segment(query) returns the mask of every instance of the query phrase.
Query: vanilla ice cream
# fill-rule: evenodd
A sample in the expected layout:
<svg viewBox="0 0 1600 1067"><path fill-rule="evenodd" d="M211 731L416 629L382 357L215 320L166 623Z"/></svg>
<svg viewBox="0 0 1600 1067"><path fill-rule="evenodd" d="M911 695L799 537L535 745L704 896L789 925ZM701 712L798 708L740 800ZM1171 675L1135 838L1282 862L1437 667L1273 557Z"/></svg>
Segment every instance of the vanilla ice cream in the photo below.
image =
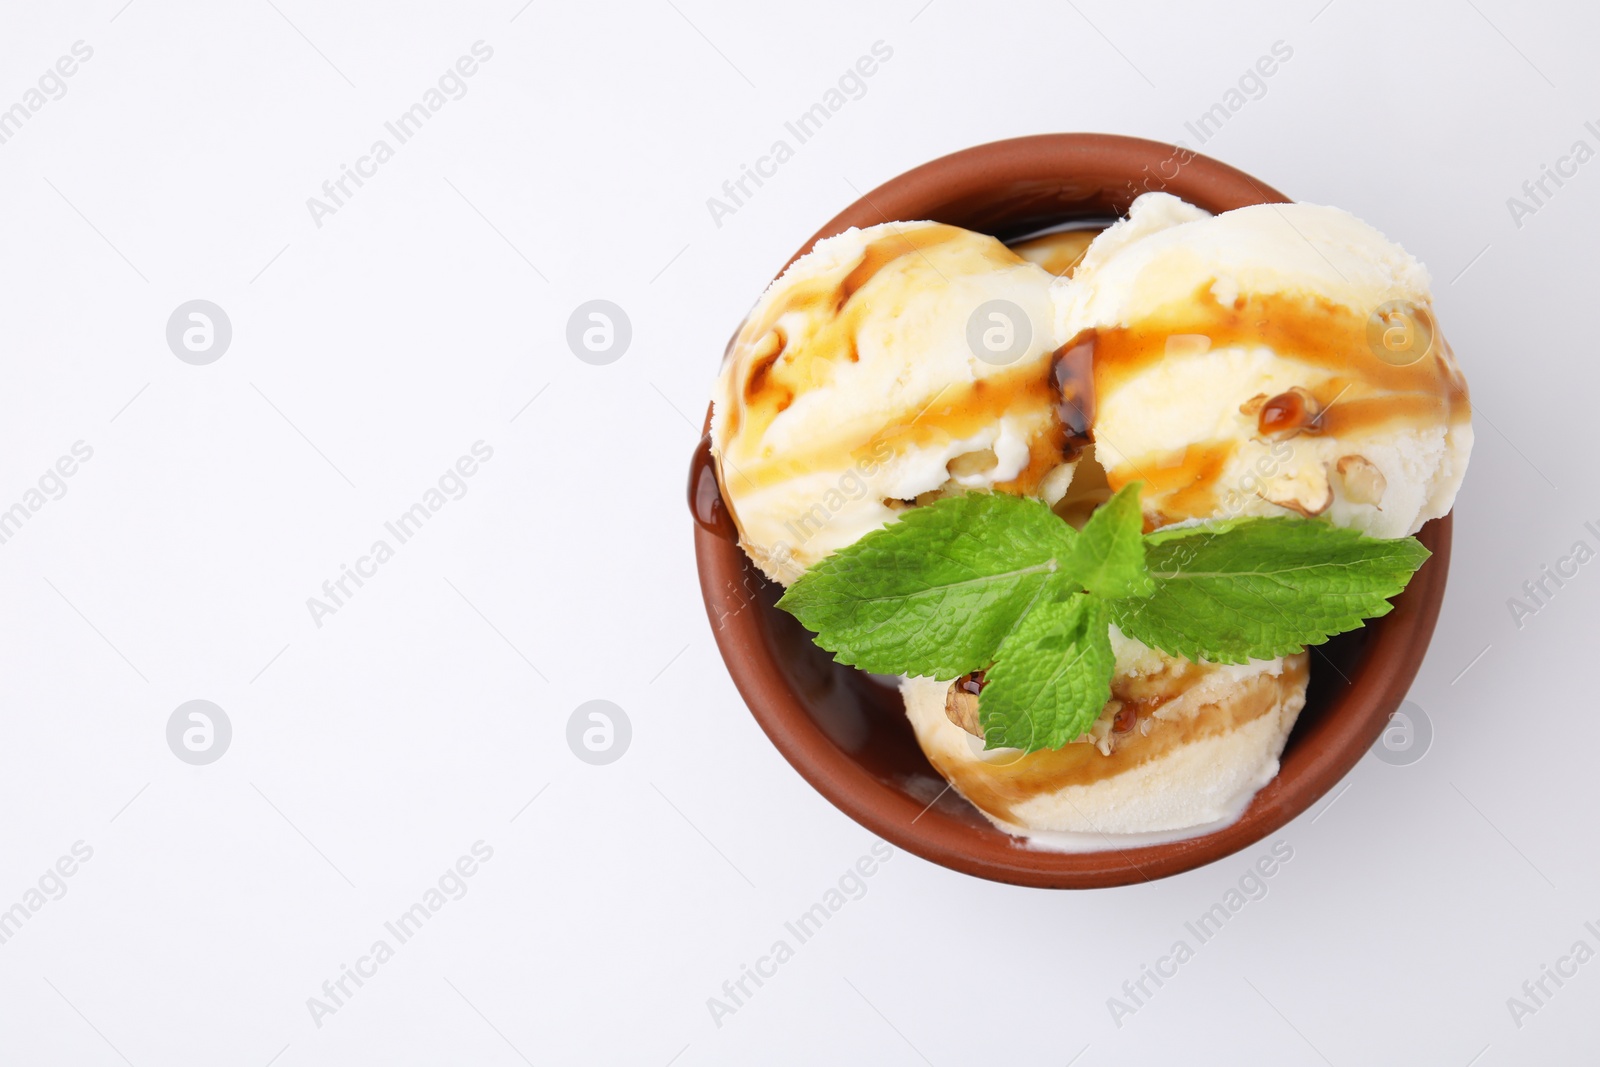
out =
<svg viewBox="0 0 1600 1067"><path fill-rule="evenodd" d="M909 718L927 759L954 787L999 827L1043 847L1073 852L1147 844L1204 833L1236 820L1258 790L1276 776L1280 754L1306 697L1307 653L1235 666L1196 664L1157 652L1112 630L1117 659L1111 703L1085 741L1024 755L1017 749L985 749L982 739L953 722L947 711L949 683L926 678L908 678L900 685Z"/></svg>
<svg viewBox="0 0 1600 1067"><path fill-rule="evenodd" d="M1232 515L1321 515L1381 538L1404 537L1450 509L1467 465L1473 435L1465 383L1433 318L1428 274L1416 260L1369 225L1338 209L1307 204L1259 205L1211 216L1167 194L1138 197L1126 218L1095 239L1071 279L1058 284L1058 328L1092 414L1095 455L1113 489L1141 480L1146 518L1155 525Z"/></svg>
<svg viewBox="0 0 1600 1067"><path fill-rule="evenodd" d="M723 494L740 532L742 546L769 577L787 584L824 557L886 523L925 494L951 489L988 489L1031 494L1064 459L1064 436L1049 383L1049 360L1057 347L1051 273L1022 259L992 237L937 223L896 221L824 239L772 284L751 312L726 357L716 388L711 433Z"/></svg>

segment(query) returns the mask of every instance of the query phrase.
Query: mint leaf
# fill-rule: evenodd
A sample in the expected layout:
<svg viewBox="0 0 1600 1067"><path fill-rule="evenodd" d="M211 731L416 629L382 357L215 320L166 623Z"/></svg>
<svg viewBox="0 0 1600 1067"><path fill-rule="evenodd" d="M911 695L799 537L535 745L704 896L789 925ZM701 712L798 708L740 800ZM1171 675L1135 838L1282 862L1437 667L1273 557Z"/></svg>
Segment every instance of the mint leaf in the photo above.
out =
<svg viewBox="0 0 1600 1067"><path fill-rule="evenodd" d="M1109 637L1107 602L1089 594L1075 594L1064 600L1041 600L1000 646L994 666L988 670L979 700L979 717L987 748L1012 747L1028 752L1059 748L1077 739L1092 725L1109 699L1114 659Z"/></svg>
<svg viewBox="0 0 1600 1067"><path fill-rule="evenodd" d="M1364 619L1383 616L1393 609L1387 599L1399 593L1431 553L1413 538L1382 540L1321 522L1292 518L1242 518L1207 525L1159 531L1145 537L1146 562L1155 590L1148 598L1118 600L1111 604L1112 617L1122 632L1171 655L1229 663L1276 658L1325 641L1332 635L1359 628Z"/></svg>
<svg viewBox="0 0 1600 1067"><path fill-rule="evenodd" d="M1093 512L1076 541L1073 551L1063 563L1064 570L1090 592L1105 598L1149 595L1154 587L1147 573L1143 540L1143 517L1139 502L1141 483L1136 482L1125 486Z"/></svg>
<svg viewBox="0 0 1600 1067"><path fill-rule="evenodd" d="M911 509L900 519L819 562L794 583L777 603L817 635L817 643L841 662L875 673L919 675L947 679L990 666L1002 641L1035 602L1072 548L1078 534L1041 502L1002 494L969 494Z"/></svg>
<svg viewBox="0 0 1600 1067"><path fill-rule="evenodd" d="M838 661L877 673L950 678L987 669L978 709L986 745L1034 751L1069 744L1089 729L1109 698L1114 661L1108 630L1113 620L1123 633L1174 656L1234 664L1297 652L1393 610L1387 599L1400 592L1430 553L1414 539L1379 540L1325 523L1295 518L1244 518L1142 534L1137 485L1127 486L1097 511L1079 534L1041 502L1002 494L969 494L920 507L813 566L779 600Z"/></svg>

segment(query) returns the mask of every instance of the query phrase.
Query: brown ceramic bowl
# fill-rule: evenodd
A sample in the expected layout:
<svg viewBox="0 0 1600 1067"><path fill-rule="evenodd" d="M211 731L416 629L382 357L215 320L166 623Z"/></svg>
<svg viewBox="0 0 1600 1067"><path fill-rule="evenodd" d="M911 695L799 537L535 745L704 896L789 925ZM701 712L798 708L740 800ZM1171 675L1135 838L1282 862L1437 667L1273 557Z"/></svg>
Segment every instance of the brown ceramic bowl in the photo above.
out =
<svg viewBox="0 0 1600 1067"><path fill-rule="evenodd" d="M945 784L918 747L896 689L831 659L793 618L773 606L781 590L767 581L738 548L707 463L704 441L691 477L690 494L697 517L695 544L702 592L722 656L739 691L769 738L803 777L841 810L882 838L933 862L980 877L1034 887L1079 888L1115 886L1172 875L1217 860L1265 838L1311 806L1357 763L1404 698L1426 651L1443 599L1451 544L1450 517L1428 523L1418 537L1433 553L1386 616L1315 649L1307 702L1282 756L1280 772L1233 825L1201 837L1155 846L1072 854L1030 850L996 828ZM1288 198L1230 166L1165 144L1107 134L1053 134L996 142L948 155L896 177L854 202L807 241L795 258L825 236L886 221L928 219L990 233L1006 241L1072 220L1114 220L1140 192L1163 189L1213 212Z"/></svg>

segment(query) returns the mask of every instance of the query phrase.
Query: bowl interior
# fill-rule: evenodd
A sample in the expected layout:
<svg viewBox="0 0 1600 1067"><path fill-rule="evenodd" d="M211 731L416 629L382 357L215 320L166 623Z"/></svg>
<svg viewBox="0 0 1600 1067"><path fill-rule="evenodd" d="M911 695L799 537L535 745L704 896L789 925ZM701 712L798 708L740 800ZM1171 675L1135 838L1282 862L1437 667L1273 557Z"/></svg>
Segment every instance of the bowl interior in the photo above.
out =
<svg viewBox="0 0 1600 1067"><path fill-rule="evenodd" d="M926 760L914 737L894 682L834 663L795 619L774 606L782 588L766 580L737 546L708 468L704 441L689 485L702 590L720 650L741 693L764 730L795 768L834 804L886 840L938 863L981 877L1042 887L1098 887L1148 880L1199 866L1257 842L1309 807L1357 762L1402 700L1420 664L1442 600L1450 543L1450 519L1430 522L1418 536L1434 553L1385 617L1313 650L1307 701L1282 758L1280 772L1231 826L1206 836L1163 845L1072 854L1029 849L996 828L951 789ZM936 160L869 192L817 232L795 258L824 236L885 221L932 219L1012 240L1065 222L1116 219L1141 192L1166 190L1212 212L1287 198L1233 168L1174 146L1122 137L1062 134L994 143Z"/></svg>

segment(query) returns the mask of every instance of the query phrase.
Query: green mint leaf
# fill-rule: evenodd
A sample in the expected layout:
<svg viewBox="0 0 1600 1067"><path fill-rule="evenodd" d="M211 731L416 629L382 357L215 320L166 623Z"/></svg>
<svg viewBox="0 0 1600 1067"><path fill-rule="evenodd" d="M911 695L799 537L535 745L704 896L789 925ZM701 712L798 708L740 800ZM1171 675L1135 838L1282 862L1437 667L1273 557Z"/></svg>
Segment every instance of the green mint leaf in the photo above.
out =
<svg viewBox="0 0 1600 1067"><path fill-rule="evenodd" d="M817 636L817 643L841 662L875 673L919 675L947 679L990 666L1003 639L1029 611L1072 548L1078 534L1040 501L1001 494L969 494L910 509L902 518L815 564L777 602Z"/></svg>
<svg viewBox="0 0 1600 1067"><path fill-rule="evenodd" d="M987 673L979 701L979 718L987 748L1012 747L1028 752L1061 747L1079 738L1094 722L1110 698L1114 658L1109 638L1108 602L1092 595L1079 593L1062 600L1041 599L1000 646L994 666Z"/></svg>
<svg viewBox="0 0 1600 1067"><path fill-rule="evenodd" d="M1091 593L1110 599L1132 596L1147 596L1153 591L1154 585L1147 572L1143 539L1143 519L1139 499L1141 484L1136 482L1125 486L1095 510L1082 530L1068 559L1063 561L1063 569Z"/></svg>
<svg viewBox="0 0 1600 1067"><path fill-rule="evenodd" d="M1112 602L1112 617L1122 632L1171 655L1227 663L1276 658L1325 641L1331 636L1361 627L1364 619L1383 616L1393 609L1387 599L1399 593L1431 553L1413 538L1383 540L1321 522L1287 518L1242 518L1146 535L1146 563L1155 588L1149 597Z"/></svg>

